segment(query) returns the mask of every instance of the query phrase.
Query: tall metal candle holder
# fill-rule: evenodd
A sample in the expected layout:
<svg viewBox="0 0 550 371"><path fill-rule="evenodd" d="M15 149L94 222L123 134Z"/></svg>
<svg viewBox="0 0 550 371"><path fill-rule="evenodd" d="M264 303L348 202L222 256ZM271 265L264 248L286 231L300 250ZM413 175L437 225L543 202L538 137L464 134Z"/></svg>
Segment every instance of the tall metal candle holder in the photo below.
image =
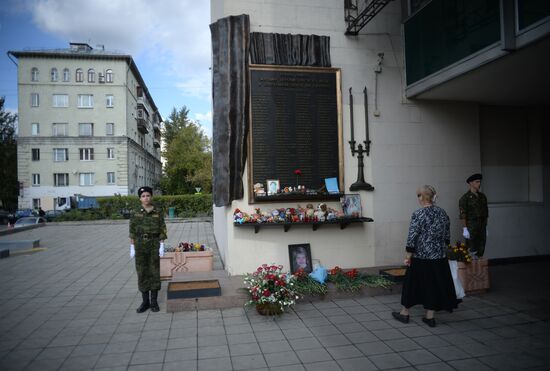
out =
<svg viewBox="0 0 550 371"><path fill-rule="evenodd" d="M369 138L368 106L367 105L367 90L365 86L363 91L364 95L365 118L366 134L366 140L363 141L364 145L358 144L356 148L356 142L354 138L353 109L353 103L352 88L349 89L350 99L350 113L351 135L351 140L349 141L352 157L357 153L358 163L358 171L357 180L350 186L349 190L352 191L364 190L369 191L373 191L374 187L365 181L364 176L364 154L369 155L371 142Z"/></svg>

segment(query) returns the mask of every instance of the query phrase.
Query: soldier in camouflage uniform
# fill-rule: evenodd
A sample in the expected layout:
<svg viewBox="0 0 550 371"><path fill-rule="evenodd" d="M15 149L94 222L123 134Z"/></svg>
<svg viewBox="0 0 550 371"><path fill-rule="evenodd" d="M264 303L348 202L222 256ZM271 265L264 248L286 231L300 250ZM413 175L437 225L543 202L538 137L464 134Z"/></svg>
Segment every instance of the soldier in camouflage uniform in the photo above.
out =
<svg viewBox="0 0 550 371"><path fill-rule="evenodd" d="M460 218L463 223L463 235L466 240L466 245L470 252L475 254L478 258L484 255L487 231L488 208L486 196L480 191L482 176L481 174L474 174L467 179L469 186L469 191L462 196L459 201Z"/></svg>
<svg viewBox="0 0 550 371"><path fill-rule="evenodd" d="M142 313L150 308L154 312L158 312L159 308L157 300L158 292L161 288L160 275L160 259L164 254L164 241L167 237L166 227L162 210L151 203L153 193L151 187L142 187L137 191L140 198L141 206L139 209L132 212L130 219L129 235L131 244L130 249L130 256L135 258L135 262L138 279L138 288L142 295L143 300L141 305L137 308L136 313Z"/></svg>

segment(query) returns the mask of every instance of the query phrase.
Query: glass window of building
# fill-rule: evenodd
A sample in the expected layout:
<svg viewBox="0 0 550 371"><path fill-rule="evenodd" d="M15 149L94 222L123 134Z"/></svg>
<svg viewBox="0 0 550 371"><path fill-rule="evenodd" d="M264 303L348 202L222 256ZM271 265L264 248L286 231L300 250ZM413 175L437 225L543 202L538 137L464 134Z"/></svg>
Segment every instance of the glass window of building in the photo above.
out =
<svg viewBox="0 0 550 371"><path fill-rule="evenodd" d="M40 184L40 174L34 173L36 174L32 174L32 185L35 186L39 186Z"/></svg>
<svg viewBox="0 0 550 371"><path fill-rule="evenodd" d="M66 94L53 94L53 101L52 103L53 107L60 108L65 108L69 106L69 96Z"/></svg>
<svg viewBox="0 0 550 371"><path fill-rule="evenodd" d="M80 173L80 186L90 186L94 185L94 173Z"/></svg>
<svg viewBox="0 0 550 371"><path fill-rule="evenodd" d="M89 94L79 94L78 97L78 107L81 108L93 108L93 95Z"/></svg>
<svg viewBox="0 0 550 371"><path fill-rule="evenodd" d="M106 82L109 83L113 83L113 71L111 69L107 69L109 70L106 70L106 76L105 74Z"/></svg>
<svg viewBox="0 0 550 371"><path fill-rule="evenodd" d="M32 201L33 209L37 209L41 207L41 202L40 198L33 198Z"/></svg>
<svg viewBox="0 0 550 371"><path fill-rule="evenodd" d="M106 95L106 107L110 108L114 107L114 96L112 95Z"/></svg>
<svg viewBox="0 0 550 371"><path fill-rule="evenodd" d="M57 82L58 80L58 72L57 68L52 68L51 71L51 81L53 82Z"/></svg>
<svg viewBox="0 0 550 371"><path fill-rule="evenodd" d="M69 174L67 173L54 173L54 186L58 187L63 186L69 186Z"/></svg>
<svg viewBox="0 0 550 371"><path fill-rule="evenodd" d="M107 172L107 184L115 184L115 173L113 172Z"/></svg>
<svg viewBox="0 0 550 371"><path fill-rule="evenodd" d="M95 73L94 69L89 69L88 72L88 82L95 82Z"/></svg>
<svg viewBox="0 0 550 371"><path fill-rule="evenodd" d="M59 162L68 161L69 157L68 156L68 149L66 148L53 148L53 158L55 162Z"/></svg>
<svg viewBox="0 0 550 371"><path fill-rule="evenodd" d="M31 93L31 107L39 107L39 94L37 93Z"/></svg>
<svg viewBox="0 0 550 371"><path fill-rule="evenodd" d="M107 159L114 159L115 157L114 152L114 148L107 148Z"/></svg>
<svg viewBox="0 0 550 371"><path fill-rule="evenodd" d="M53 123L52 126L52 136L67 136L68 134L68 124L66 123Z"/></svg>
<svg viewBox="0 0 550 371"><path fill-rule="evenodd" d="M79 136L93 136L93 124L91 123L79 123Z"/></svg>
<svg viewBox="0 0 550 371"><path fill-rule="evenodd" d="M34 67L31 70L31 81L35 82L39 81L39 72L38 68Z"/></svg>
<svg viewBox="0 0 550 371"><path fill-rule="evenodd" d="M65 82L69 82L70 80L70 73L68 68L65 68L63 71L63 81Z"/></svg>
<svg viewBox="0 0 550 371"><path fill-rule="evenodd" d="M39 123L32 123L31 126L31 134L32 136L36 136L39 135Z"/></svg>
<svg viewBox="0 0 550 371"><path fill-rule="evenodd" d="M114 135L114 123L106 123L106 135L110 136Z"/></svg>
<svg viewBox="0 0 550 371"><path fill-rule="evenodd" d="M80 155L80 160L83 161L93 161L94 159L94 149L92 148L81 148L79 149Z"/></svg>
<svg viewBox="0 0 550 371"><path fill-rule="evenodd" d="M83 70L80 68L79 67L76 71L75 80L77 82L83 82Z"/></svg>
<svg viewBox="0 0 550 371"><path fill-rule="evenodd" d="M32 148L31 153L32 151L32 161L39 161L40 159L40 149L38 148Z"/></svg>

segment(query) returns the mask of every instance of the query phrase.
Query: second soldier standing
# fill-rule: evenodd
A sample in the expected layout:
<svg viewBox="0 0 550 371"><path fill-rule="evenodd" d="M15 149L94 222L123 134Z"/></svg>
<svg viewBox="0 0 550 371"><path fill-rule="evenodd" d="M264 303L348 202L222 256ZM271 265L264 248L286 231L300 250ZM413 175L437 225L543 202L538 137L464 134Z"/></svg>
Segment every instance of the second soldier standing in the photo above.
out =
<svg viewBox="0 0 550 371"><path fill-rule="evenodd" d="M130 219L129 231L130 243L130 256L135 259L136 270L138 278L138 288L142 295L142 303L136 310L137 313L142 313L150 308L154 313L160 310L157 299L159 291L161 287L160 274L160 257L164 256L164 241L167 237L166 226L163 213L161 209L152 204L152 198L153 192L150 187L141 187L138 191L141 207L133 212Z"/></svg>

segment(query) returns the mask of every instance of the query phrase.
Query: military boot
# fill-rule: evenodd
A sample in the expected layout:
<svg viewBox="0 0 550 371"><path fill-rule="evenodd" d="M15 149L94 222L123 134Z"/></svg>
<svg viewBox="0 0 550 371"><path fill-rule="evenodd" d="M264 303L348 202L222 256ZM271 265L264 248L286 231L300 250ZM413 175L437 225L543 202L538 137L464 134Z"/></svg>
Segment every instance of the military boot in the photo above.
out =
<svg viewBox="0 0 550 371"><path fill-rule="evenodd" d="M144 312L152 306L150 306L149 295L149 291L145 291L147 292L142 292L142 302L141 304L136 310L137 313L142 313Z"/></svg>
<svg viewBox="0 0 550 371"><path fill-rule="evenodd" d="M158 295L158 291L157 290L153 290L152 292L151 290L151 311L154 312L158 312L160 309L157 300Z"/></svg>

